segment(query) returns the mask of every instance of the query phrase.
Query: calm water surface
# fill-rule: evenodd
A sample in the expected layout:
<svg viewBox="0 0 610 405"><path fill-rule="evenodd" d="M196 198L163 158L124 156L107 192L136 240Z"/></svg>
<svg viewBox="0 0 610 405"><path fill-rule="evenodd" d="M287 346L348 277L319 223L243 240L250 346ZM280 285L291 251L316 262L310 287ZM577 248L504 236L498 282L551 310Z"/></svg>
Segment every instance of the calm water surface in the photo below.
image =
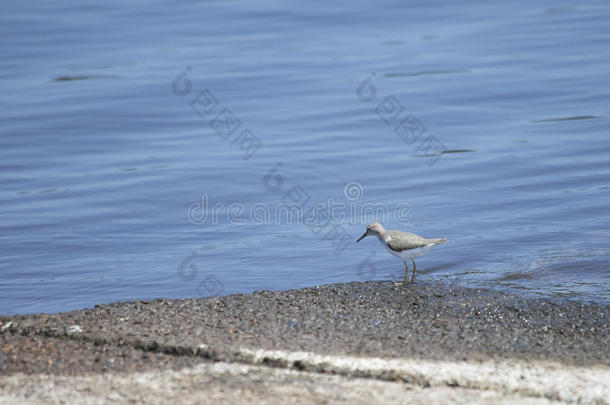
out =
<svg viewBox="0 0 610 405"><path fill-rule="evenodd" d="M584 301L610 302L610 29L610 6L607 1L487 4L431 6L428 2L355 2L307 4L295 2L152 2L56 3L5 1L0 23L0 314L65 311L111 301L165 297L177 298L292 288L356 280L399 280L404 274L400 261L388 255L373 237L353 244L372 220L429 237L445 236L453 242L418 260L419 279L509 290L524 295L561 296ZM317 228L305 225L280 210L282 202L297 200L307 213L316 202L336 204L335 223Z"/></svg>

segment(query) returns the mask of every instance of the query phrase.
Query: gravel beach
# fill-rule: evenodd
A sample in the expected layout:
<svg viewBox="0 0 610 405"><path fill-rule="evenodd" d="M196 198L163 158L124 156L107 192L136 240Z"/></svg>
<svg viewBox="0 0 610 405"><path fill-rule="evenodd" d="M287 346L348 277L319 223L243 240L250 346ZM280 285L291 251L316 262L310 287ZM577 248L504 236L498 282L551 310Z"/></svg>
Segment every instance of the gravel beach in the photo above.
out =
<svg viewBox="0 0 610 405"><path fill-rule="evenodd" d="M168 380L158 373L193 375L195 369L217 380L209 389L230 402L239 403L244 388L258 401L277 399L278 390L257 391L269 384L299 391L303 387L294 381L305 379L315 386L321 378L329 391L294 393L305 403L318 403L321 398L351 401L344 390L356 379L372 384L368 393L394 394L376 399L394 402L416 397L423 403L453 396L472 403L526 400L607 403L610 393L609 306L561 300L523 298L503 292L424 283L398 286L387 282L351 283L273 292L267 291L213 298L120 302L71 312L0 317L0 384L4 401L48 400L31 392L48 392L48 378L58 390L63 380L104 387L97 379L106 379L107 390L96 394L86 389L81 400L108 399L117 378L127 384L134 377ZM207 388L200 386L185 389L183 400L200 401ZM234 390L222 384L244 379L243 367L250 367L251 378ZM154 403L156 398L172 399L171 388L141 400ZM522 370L514 376L500 370ZM389 384L393 389L379 388L378 384ZM26 391L34 396L23 397Z"/></svg>

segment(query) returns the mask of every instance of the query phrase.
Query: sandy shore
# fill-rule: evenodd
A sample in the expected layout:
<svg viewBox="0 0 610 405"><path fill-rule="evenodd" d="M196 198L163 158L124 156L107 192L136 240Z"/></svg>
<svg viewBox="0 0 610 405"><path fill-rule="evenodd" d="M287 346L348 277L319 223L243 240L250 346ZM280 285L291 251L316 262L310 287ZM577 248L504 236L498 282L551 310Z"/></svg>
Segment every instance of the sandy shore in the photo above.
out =
<svg viewBox="0 0 610 405"><path fill-rule="evenodd" d="M372 282L322 286L297 290L266 292L202 299L138 301L111 304L65 313L0 317L0 402L85 402L94 403L135 401L156 402L276 402L280 399L295 403L384 401L397 404L413 400L422 403L452 402L479 403L607 403L610 396L609 306L524 298L500 292L423 283L401 286L383 282Z"/></svg>

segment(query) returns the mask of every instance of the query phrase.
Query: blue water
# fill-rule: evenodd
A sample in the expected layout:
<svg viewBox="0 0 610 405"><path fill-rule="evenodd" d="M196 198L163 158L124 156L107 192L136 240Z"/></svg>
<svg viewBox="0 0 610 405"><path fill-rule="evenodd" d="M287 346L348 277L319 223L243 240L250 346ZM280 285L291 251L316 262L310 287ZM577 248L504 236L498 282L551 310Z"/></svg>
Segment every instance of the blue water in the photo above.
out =
<svg viewBox="0 0 610 405"><path fill-rule="evenodd" d="M112 301L164 297L178 298L293 288L357 280L400 280L404 275L401 261L389 255L373 237L353 244L372 220L429 237L447 237L452 241L418 260L418 279L501 289L529 296L558 296L585 301L610 303L610 30L608 1L566 2L521 1L504 4L432 5L428 2L343 2L339 3L259 2L118 2L88 3L7 1L0 18L0 314L65 311ZM332 215L314 215L315 224L305 221L318 202L336 206Z"/></svg>

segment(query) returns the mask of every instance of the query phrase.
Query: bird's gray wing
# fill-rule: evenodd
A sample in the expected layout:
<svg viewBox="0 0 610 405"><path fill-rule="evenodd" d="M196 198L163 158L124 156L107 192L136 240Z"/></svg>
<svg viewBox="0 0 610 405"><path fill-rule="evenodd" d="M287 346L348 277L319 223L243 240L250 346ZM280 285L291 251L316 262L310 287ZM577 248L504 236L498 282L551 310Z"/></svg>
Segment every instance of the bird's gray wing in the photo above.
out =
<svg viewBox="0 0 610 405"><path fill-rule="evenodd" d="M384 237L386 239L387 245L390 249L398 252L411 249L418 248L425 246L431 242L424 238L414 234L408 232L398 231L387 231Z"/></svg>

